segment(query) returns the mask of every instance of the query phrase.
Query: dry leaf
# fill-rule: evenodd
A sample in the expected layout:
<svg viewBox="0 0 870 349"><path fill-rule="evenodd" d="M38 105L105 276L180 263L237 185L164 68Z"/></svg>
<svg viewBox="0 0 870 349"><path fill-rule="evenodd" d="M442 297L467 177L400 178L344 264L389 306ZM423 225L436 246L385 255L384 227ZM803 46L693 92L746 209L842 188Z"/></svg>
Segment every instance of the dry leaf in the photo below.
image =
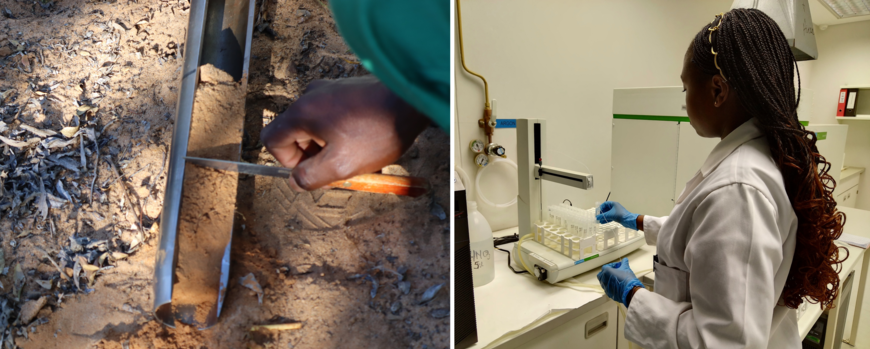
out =
<svg viewBox="0 0 870 349"><path fill-rule="evenodd" d="M421 299L418 303L418 304L422 304L430 301L435 297L438 292L444 285L444 283L442 283L433 286L427 289L424 293Z"/></svg>
<svg viewBox="0 0 870 349"><path fill-rule="evenodd" d="M82 256L78 256L76 261L80 264L82 269L87 272L93 272L99 270L100 268L96 266L89 264L86 259Z"/></svg>
<svg viewBox="0 0 870 349"><path fill-rule="evenodd" d="M13 293L16 299L20 299L20 293L24 285L25 281L25 276L21 268L20 263L16 263L14 270L13 277Z"/></svg>
<svg viewBox="0 0 870 349"><path fill-rule="evenodd" d="M0 92L0 105L4 104L6 99L13 94L13 93L17 91L14 89L10 89L3 92Z"/></svg>
<svg viewBox="0 0 870 349"><path fill-rule="evenodd" d="M77 289L81 289L80 284L80 274L82 270L82 268L81 263L77 260L75 263L73 270L73 275L74 283Z"/></svg>
<svg viewBox="0 0 870 349"><path fill-rule="evenodd" d="M302 328L302 322L296 323L277 324L261 325L256 325L251 327L250 331L255 331L263 329L264 330L273 330L277 331L286 330L294 330Z"/></svg>
<svg viewBox="0 0 870 349"><path fill-rule="evenodd" d="M75 136L79 129L79 127L77 126L72 126L68 127L65 127L59 132L63 135L68 138L71 138Z"/></svg>
<svg viewBox="0 0 870 349"><path fill-rule="evenodd" d="M28 301L21 307L20 318L20 323L27 324L35 318L39 311L47 302L46 296L41 296L38 300L34 300Z"/></svg>
<svg viewBox="0 0 870 349"><path fill-rule="evenodd" d="M92 109L92 107L87 105L83 105L76 108L76 115L79 116L80 116ZM78 86L76 87L80 90L81 90Z"/></svg>
<svg viewBox="0 0 870 349"><path fill-rule="evenodd" d="M240 283L244 286L252 290L257 294L258 298L258 303L262 306L263 295L263 291L260 285L257 281L253 273L249 273L249 274L242 278L241 277Z"/></svg>
<svg viewBox="0 0 870 349"><path fill-rule="evenodd" d="M38 138L31 139L26 142L12 140L8 138L1 136L0 135L0 140L10 146L20 148L27 147L31 145L34 139L35 139L37 143L39 140Z"/></svg>
<svg viewBox="0 0 870 349"><path fill-rule="evenodd" d="M53 137L51 138L47 138L43 144L47 149L61 148L65 147L77 141L77 138L72 138L64 141L61 137Z"/></svg>
<svg viewBox="0 0 870 349"><path fill-rule="evenodd" d="M49 130L44 130L33 127L26 124L21 124L20 127L38 136L42 137L46 137L56 135L57 133L53 131Z"/></svg>
<svg viewBox="0 0 870 349"><path fill-rule="evenodd" d="M52 281L50 280L40 280L36 279L38 280L34 280L38 285L45 289L50 290L52 287Z"/></svg>
<svg viewBox="0 0 870 349"><path fill-rule="evenodd" d="M39 197L37 200L38 211L43 220L45 220L47 216L49 207L48 208L47 196L45 191L44 184L41 177L38 177L40 185L40 192Z"/></svg>
<svg viewBox="0 0 870 349"><path fill-rule="evenodd" d="M129 256L127 254L119 252L112 252L111 255L112 259L117 260L125 259Z"/></svg>

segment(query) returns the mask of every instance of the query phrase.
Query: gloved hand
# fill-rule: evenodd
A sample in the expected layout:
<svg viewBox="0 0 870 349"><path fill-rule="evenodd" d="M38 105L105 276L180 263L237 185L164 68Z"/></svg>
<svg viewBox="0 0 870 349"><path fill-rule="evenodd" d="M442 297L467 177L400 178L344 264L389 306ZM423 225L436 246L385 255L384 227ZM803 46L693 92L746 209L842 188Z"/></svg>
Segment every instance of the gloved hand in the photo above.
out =
<svg viewBox="0 0 870 349"><path fill-rule="evenodd" d="M614 201L605 201L599 208L601 213L596 216L597 221L602 224L612 222L614 221L629 229L638 230L637 223L636 221L639 214L635 214L630 212L619 203Z"/></svg>
<svg viewBox="0 0 870 349"><path fill-rule="evenodd" d="M311 81L305 93L284 112L262 130L261 141L282 165L294 169L288 183L295 191L314 190L332 182L361 174L374 172L394 162L411 146L415 139L429 124L429 119L392 92L373 76L332 80Z"/></svg>
<svg viewBox="0 0 870 349"><path fill-rule="evenodd" d="M612 299L623 304L628 308L627 299L630 292L635 286L639 286L645 288L630 268L628 259L624 257L622 261L608 264L602 266L602 271L597 274L598 279L607 296Z"/></svg>

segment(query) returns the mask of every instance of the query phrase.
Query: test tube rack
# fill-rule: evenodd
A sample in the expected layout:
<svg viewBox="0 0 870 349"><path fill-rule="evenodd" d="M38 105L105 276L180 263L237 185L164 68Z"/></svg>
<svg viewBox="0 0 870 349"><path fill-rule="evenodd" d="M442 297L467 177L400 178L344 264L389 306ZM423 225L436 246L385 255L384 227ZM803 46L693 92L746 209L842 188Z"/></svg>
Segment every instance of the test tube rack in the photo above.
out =
<svg viewBox="0 0 870 349"><path fill-rule="evenodd" d="M600 224L596 221L594 208L586 210L563 204L549 206L547 212L543 215L544 221L535 222L532 232L535 236L522 244L523 258L527 265L532 268L539 280L554 283L597 268L606 263L619 258L643 245L643 232L626 228L615 222ZM519 252L515 245L514 254Z"/></svg>

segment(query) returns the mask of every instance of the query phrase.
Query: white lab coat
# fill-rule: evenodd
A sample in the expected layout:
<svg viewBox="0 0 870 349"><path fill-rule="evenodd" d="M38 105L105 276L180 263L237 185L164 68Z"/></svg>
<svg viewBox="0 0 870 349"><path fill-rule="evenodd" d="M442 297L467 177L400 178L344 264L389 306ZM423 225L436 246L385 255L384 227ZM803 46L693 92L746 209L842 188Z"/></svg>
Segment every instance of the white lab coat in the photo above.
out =
<svg viewBox="0 0 870 349"><path fill-rule="evenodd" d="M645 217L643 227L648 245L656 244L658 261L655 265L655 293L641 289L635 294L628 309L625 328L625 337L647 349L662 348L800 348L796 311L778 304L792 262L796 240L797 218L788 198L781 173L771 157L767 141L752 119L734 130L715 147L700 170L686 186L669 217Z"/></svg>

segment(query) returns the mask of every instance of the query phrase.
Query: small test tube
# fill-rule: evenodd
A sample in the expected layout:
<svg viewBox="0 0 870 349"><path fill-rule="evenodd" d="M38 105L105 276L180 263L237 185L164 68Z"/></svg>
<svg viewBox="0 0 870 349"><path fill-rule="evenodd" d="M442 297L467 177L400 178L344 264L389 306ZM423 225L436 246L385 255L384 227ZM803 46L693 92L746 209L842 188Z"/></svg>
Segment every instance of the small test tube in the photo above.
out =
<svg viewBox="0 0 870 349"><path fill-rule="evenodd" d="M571 258L577 260L581 259L581 247L580 249L581 242L581 238L577 237L573 237L571 246L572 247L571 252Z"/></svg>
<svg viewBox="0 0 870 349"><path fill-rule="evenodd" d="M573 251L574 249L573 238L569 236L566 236L565 243L566 241L567 246L563 245L563 247L566 247L564 255L568 257L573 259Z"/></svg>
<svg viewBox="0 0 870 349"><path fill-rule="evenodd" d="M624 243L626 240L626 229L620 225L620 226L616 228L618 229L617 242L619 244Z"/></svg>
<svg viewBox="0 0 870 349"><path fill-rule="evenodd" d="M596 247L597 251L603 251L606 249L605 244L604 230L602 226L598 225L596 228L596 232L597 231L595 236L596 240Z"/></svg>
<svg viewBox="0 0 870 349"><path fill-rule="evenodd" d="M616 245L618 231L616 226L613 225L617 223L608 223L606 228L605 235L606 248L610 248Z"/></svg>
<svg viewBox="0 0 870 349"><path fill-rule="evenodd" d="M580 247L582 253L581 258L585 258L589 257L593 255L595 251L596 237L592 236L587 238L582 239Z"/></svg>

